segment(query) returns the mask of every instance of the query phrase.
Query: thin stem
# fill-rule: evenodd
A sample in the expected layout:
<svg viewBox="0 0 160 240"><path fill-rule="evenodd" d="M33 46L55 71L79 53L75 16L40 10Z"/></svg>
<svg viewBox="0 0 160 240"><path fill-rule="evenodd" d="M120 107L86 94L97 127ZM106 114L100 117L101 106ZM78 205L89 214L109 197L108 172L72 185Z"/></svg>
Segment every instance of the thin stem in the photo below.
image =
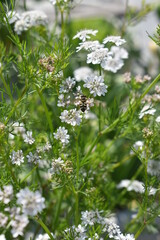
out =
<svg viewBox="0 0 160 240"><path fill-rule="evenodd" d="M144 229L146 224L143 223L135 235L135 239L139 238L138 237Z"/></svg>
<svg viewBox="0 0 160 240"><path fill-rule="evenodd" d="M123 23L121 31L121 36L123 37L125 33L126 29L127 16L128 12L129 4L129 0L126 0L125 9L125 11Z"/></svg>
<svg viewBox="0 0 160 240"><path fill-rule="evenodd" d="M102 128L102 104L103 103L99 102L99 132L101 132Z"/></svg>
<svg viewBox="0 0 160 240"><path fill-rule="evenodd" d="M79 194L77 191L75 194L75 225L78 226L79 220Z"/></svg>
<svg viewBox="0 0 160 240"><path fill-rule="evenodd" d="M32 174L36 169L38 166L35 166L26 176L22 179L20 183L23 183L28 177L32 175Z"/></svg>
<svg viewBox="0 0 160 240"><path fill-rule="evenodd" d="M64 22L64 12L61 8L61 35L62 47L63 49L64 39L64 33L65 29Z"/></svg>
<svg viewBox="0 0 160 240"><path fill-rule="evenodd" d="M78 142L79 136L79 132L78 135L76 137L76 160L77 158L76 167L76 188L77 190L75 194L75 221L77 227L79 220L79 195L78 191L79 185L79 171L80 167L79 154L79 146Z"/></svg>
<svg viewBox="0 0 160 240"><path fill-rule="evenodd" d="M76 167L76 172L77 182L76 180L77 184L77 188L78 188L79 176L79 170L80 166L79 157L79 150L78 139L78 135L76 138L76 158L77 156L76 160L77 158Z"/></svg>
<svg viewBox="0 0 160 240"><path fill-rule="evenodd" d="M45 113L48 123L51 133L53 133L53 127L51 118L46 104L45 100L41 91L40 91L38 87L36 87L37 92L41 100Z"/></svg>
<svg viewBox="0 0 160 240"><path fill-rule="evenodd" d="M27 9L26 0L24 0L24 10L27 11Z"/></svg>
<svg viewBox="0 0 160 240"><path fill-rule="evenodd" d="M58 223L60 212L63 198L65 190L64 186L62 190L63 191L61 191L59 199L57 209L56 207L56 212L54 222L54 228L55 230Z"/></svg>
<svg viewBox="0 0 160 240"><path fill-rule="evenodd" d="M54 239L50 231L43 221L38 217L33 218L39 223L46 233L47 233L51 240L55 240Z"/></svg>

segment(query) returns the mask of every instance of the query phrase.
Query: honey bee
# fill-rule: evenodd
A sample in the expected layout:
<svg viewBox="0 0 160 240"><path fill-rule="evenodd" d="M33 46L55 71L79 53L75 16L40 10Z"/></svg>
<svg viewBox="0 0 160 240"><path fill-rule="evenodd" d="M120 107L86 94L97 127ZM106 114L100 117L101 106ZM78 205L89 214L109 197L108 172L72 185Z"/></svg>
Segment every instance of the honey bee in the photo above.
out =
<svg viewBox="0 0 160 240"><path fill-rule="evenodd" d="M79 105L82 112L85 112L87 108L87 97L85 95L81 95L80 98L80 105Z"/></svg>

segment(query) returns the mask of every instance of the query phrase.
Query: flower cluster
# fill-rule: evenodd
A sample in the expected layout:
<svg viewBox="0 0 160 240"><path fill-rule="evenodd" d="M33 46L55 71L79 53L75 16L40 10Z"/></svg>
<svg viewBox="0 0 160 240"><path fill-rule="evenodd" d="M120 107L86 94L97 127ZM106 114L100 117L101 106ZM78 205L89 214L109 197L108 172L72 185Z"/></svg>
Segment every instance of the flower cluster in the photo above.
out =
<svg viewBox="0 0 160 240"><path fill-rule="evenodd" d="M119 240L133 240L135 239L133 235L129 234L124 235L121 231L118 225L111 220L110 218L102 217L100 211L96 210L97 211L86 211L81 213L82 217L81 218L81 225L80 223L77 227L73 226L70 228L65 230L65 234L66 236L71 238L72 239L91 239L89 240L95 239L99 239L103 240L107 236L112 239ZM93 236L93 232L91 232L95 230L98 230L98 232L94 233L94 238Z"/></svg>
<svg viewBox="0 0 160 240"><path fill-rule="evenodd" d="M0 212L0 227L5 227L8 222L9 221L10 221L11 231L13 238L17 238L19 236L23 236L24 234L24 228L28 225L29 221L28 217L30 216L34 216L41 212L45 207L44 201L46 200L41 196L41 195L39 191L33 192L29 190L30 189L26 187L25 189L21 189L16 195L17 200L15 205L14 203L14 207L10 208L9 205L5 208L5 214L4 214ZM13 189L12 185L8 185L3 187L3 190L0 189L0 201L7 205L11 200L12 202L13 193ZM4 238L5 240L5 235Z"/></svg>
<svg viewBox="0 0 160 240"><path fill-rule="evenodd" d="M7 204L11 201L13 194L13 186L11 185L7 185L3 186L3 189L0 189L0 202L4 202L2 203Z"/></svg>
<svg viewBox="0 0 160 240"><path fill-rule="evenodd" d="M46 200L41 196L41 195L39 191L33 192L29 190L30 189L26 187L25 189L22 189L16 194L17 198L17 204L21 205L22 207L22 212L26 215L30 216L34 216L38 213L42 211L45 207L44 201Z"/></svg>
<svg viewBox="0 0 160 240"><path fill-rule="evenodd" d="M100 64L103 69L115 73L120 69L121 69L124 64L124 63L123 59L127 59L128 57L128 53L125 49L120 46L126 42L126 41L119 36L110 36L106 37L103 41L103 44L100 44L99 41L86 41L86 39L90 39L90 35L96 35L97 31L97 30L83 30L79 32L73 38L73 39L78 38L82 41L77 48L77 52L83 49L88 51L91 52L87 54L87 63L98 64ZM113 44L110 48L106 47L105 48L105 44L109 43L109 42Z"/></svg>
<svg viewBox="0 0 160 240"><path fill-rule="evenodd" d="M65 161L63 160L59 157L58 159L53 159L52 161L52 165L49 171L52 176L56 175L60 175L64 173L70 174L72 171L71 163L69 161Z"/></svg>
<svg viewBox="0 0 160 240"><path fill-rule="evenodd" d="M36 10L34 11L27 11L21 14L18 13L14 11L15 12L8 12L7 16L10 24L15 23L14 28L15 32L19 35L24 31L27 31L29 28L40 25L45 25L49 22L48 21L47 17L45 13L41 11Z"/></svg>
<svg viewBox="0 0 160 240"><path fill-rule="evenodd" d="M142 193L141 194L145 192L144 183L137 180L132 180L134 181L126 179L124 180L122 180L117 186L117 188L126 188L128 192L129 191L134 191L138 193ZM157 189L153 188L150 188L149 191L149 195L154 195L156 193Z"/></svg>
<svg viewBox="0 0 160 240"><path fill-rule="evenodd" d="M62 122L64 122L73 126L80 125L80 124L82 121L82 113L79 109L78 111L75 109L70 109L72 110L67 111L69 110L64 110L61 114L60 118Z"/></svg>
<svg viewBox="0 0 160 240"><path fill-rule="evenodd" d="M155 115L156 109L151 106L153 105L145 105L142 109L139 115L139 119L143 118L145 115L152 115L153 117L154 113Z"/></svg>
<svg viewBox="0 0 160 240"><path fill-rule="evenodd" d="M56 133L53 133L55 139L60 140L61 144L62 142L63 147L67 144L69 143L69 138L71 137L67 134L68 132L67 128L66 130L65 127L60 127L58 128Z"/></svg>

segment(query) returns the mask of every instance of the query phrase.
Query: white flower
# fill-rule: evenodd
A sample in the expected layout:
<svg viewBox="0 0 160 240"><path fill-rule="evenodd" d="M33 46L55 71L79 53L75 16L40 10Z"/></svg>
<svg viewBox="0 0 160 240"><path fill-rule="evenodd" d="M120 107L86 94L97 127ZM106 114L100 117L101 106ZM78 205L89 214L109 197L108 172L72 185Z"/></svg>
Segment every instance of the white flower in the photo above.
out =
<svg viewBox="0 0 160 240"><path fill-rule="evenodd" d="M8 217L2 213L0 211L0 227L4 227L3 228L6 226L8 219Z"/></svg>
<svg viewBox="0 0 160 240"><path fill-rule="evenodd" d="M15 124L14 122L12 126L13 128L13 133L15 134L19 134L23 136L24 136L26 129L25 131L24 124L23 123L15 122Z"/></svg>
<svg viewBox="0 0 160 240"><path fill-rule="evenodd" d="M139 193L143 193L145 192L144 183L137 180L132 180L124 179L126 180L122 180L117 186L117 188L126 188L128 192L129 191L134 191ZM154 195L156 193L157 189L153 188L150 188L149 191L149 195Z"/></svg>
<svg viewBox="0 0 160 240"><path fill-rule="evenodd" d="M142 141L138 141L134 143L133 148L134 148L138 151L142 151L144 144Z"/></svg>
<svg viewBox="0 0 160 240"><path fill-rule="evenodd" d="M105 60L108 59L109 55L110 57L110 52L108 52L108 48L99 48L101 49L96 49L96 50L92 52L87 55L87 61L88 65L89 63L96 64L100 64L105 58Z"/></svg>
<svg viewBox="0 0 160 240"><path fill-rule="evenodd" d="M10 185L3 186L3 189L0 189L0 202L1 200L4 204L8 204L11 200L13 195L13 186L11 185Z"/></svg>
<svg viewBox="0 0 160 240"><path fill-rule="evenodd" d="M60 91L58 92L63 93L67 93L73 89L76 83L75 79L70 77L68 77L65 81L64 80L60 86Z"/></svg>
<svg viewBox="0 0 160 240"><path fill-rule="evenodd" d="M62 122L65 122L73 126L80 125L80 124L82 120L82 113L79 109L78 111L75 109L70 109L72 110L67 111L69 110L64 110L61 114L60 118Z"/></svg>
<svg viewBox="0 0 160 240"><path fill-rule="evenodd" d="M110 57L111 58L106 59L108 60L103 60L101 64L101 67L105 70L110 71L114 73L115 73L120 69L123 67L124 63L121 59L118 59Z"/></svg>
<svg viewBox="0 0 160 240"><path fill-rule="evenodd" d="M97 221L96 215L94 211L86 211L81 213L82 215L81 219L84 226L91 225L89 226L93 226Z"/></svg>
<svg viewBox="0 0 160 240"><path fill-rule="evenodd" d="M110 50L115 59L127 59L128 57L128 53L124 48L115 46L112 46Z"/></svg>
<svg viewBox="0 0 160 240"><path fill-rule="evenodd" d="M24 235L24 229L27 225L29 223L28 218L27 216L23 214L24 215L17 215L14 217L15 218L11 220L10 224L12 227L11 233L12 233L13 238L17 238L19 235L22 236Z"/></svg>
<svg viewBox="0 0 160 240"><path fill-rule="evenodd" d="M93 94L94 97L98 95L99 96L103 95L104 96L107 91L107 87L109 86L105 85L104 80L102 76L95 76L93 77L87 77L85 81L84 87L89 89L90 93Z"/></svg>
<svg viewBox="0 0 160 240"><path fill-rule="evenodd" d="M29 190L30 189L26 187L25 189L22 189L16 194L17 198L17 203L21 205L22 205L22 209L23 213L30 216L34 216L38 213L42 211L45 207L44 201L46 200L41 196L41 195L39 191L33 192Z"/></svg>
<svg viewBox="0 0 160 240"><path fill-rule="evenodd" d="M32 131L28 131L26 132L28 133L23 136L24 140L24 142L29 144L32 145L35 141L35 140L32 136Z"/></svg>
<svg viewBox="0 0 160 240"><path fill-rule="evenodd" d="M85 39L90 39L90 35L94 35L95 36L97 34L98 30L93 30L89 29L87 30L82 30L77 33L73 38L74 39L78 38L84 42L85 41L87 40Z"/></svg>
<svg viewBox="0 0 160 240"><path fill-rule="evenodd" d="M149 160L148 162L148 166L147 171L151 176L155 176L159 177L160 175L160 162L157 160Z"/></svg>
<svg viewBox="0 0 160 240"><path fill-rule="evenodd" d="M142 109L139 115L139 119L143 118L145 115L154 115L154 114L156 111L156 109L152 108L152 105L145 105Z"/></svg>
<svg viewBox="0 0 160 240"><path fill-rule="evenodd" d="M80 43L79 44L78 48L77 46L76 48L76 52L78 52L83 49L89 51L95 51L97 49L103 48L104 45L99 43L99 41L95 40L97 41L88 41Z"/></svg>
<svg viewBox="0 0 160 240"><path fill-rule="evenodd" d="M156 119L156 122L159 123L160 123L160 117L159 115Z"/></svg>
<svg viewBox="0 0 160 240"><path fill-rule="evenodd" d="M81 234L85 232L86 230L80 223L76 229L75 227L75 230L76 232Z"/></svg>
<svg viewBox="0 0 160 240"><path fill-rule="evenodd" d="M44 147L43 146L43 151L49 151L52 147L50 143L48 142L47 141Z"/></svg>
<svg viewBox="0 0 160 240"><path fill-rule="evenodd" d="M6 16L8 19L9 24L11 24L15 22L19 19L20 19L20 14L15 11L8 11L6 15Z"/></svg>
<svg viewBox="0 0 160 240"><path fill-rule="evenodd" d="M106 70L109 71L116 73L119 69L121 69L124 64L123 60L121 59L125 59L128 58L128 53L124 48L120 48L115 46L112 46L110 50L110 52L113 54L108 57L109 58L103 59L103 61L101 63L101 67Z"/></svg>
<svg viewBox="0 0 160 240"><path fill-rule="evenodd" d="M81 67L77 69L74 71L74 76L77 82L80 82L82 79L84 81L86 78L87 77L93 74L93 70L91 68L87 67Z"/></svg>
<svg viewBox="0 0 160 240"><path fill-rule="evenodd" d="M60 127L58 128L56 133L53 133L55 139L60 140L60 141L63 145L64 146L69 143L69 138L71 137L67 134L68 132L67 128L66 130L65 127Z"/></svg>
<svg viewBox="0 0 160 240"><path fill-rule="evenodd" d="M126 41L126 40L123 39L119 36L110 36L106 37L103 41L104 45L105 44L109 42L115 43L116 46L119 46L127 42Z"/></svg>
<svg viewBox="0 0 160 240"><path fill-rule="evenodd" d="M60 174L61 172L62 171L63 171L64 166L65 168L65 164L63 160L59 157L58 159L53 159L52 164L52 168L51 166L50 172L52 175L56 174Z"/></svg>
<svg viewBox="0 0 160 240"><path fill-rule="evenodd" d="M5 235L4 234L0 234L0 240L6 240Z"/></svg>
<svg viewBox="0 0 160 240"><path fill-rule="evenodd" d="M65 107L69 105L70 103L70 96L66 96L68 97L65 99L65 95L64 94L60 94L58 98L58 101L57 106L60 107Z"/></svg>
<svg viewBox="0 0 160 240"><path fill-rule="evenodd" d="M30 153L26 156L27 158L29 163L39 164L37 163L39 163L41 158L37 153L37 152L34 154L31 153L33 152L28 152Z"/></svg>
<svg viewBox="0 0 160 240"><path fill-rule="evenodd" d="M45 234L39 234L36 238L35 240L50 240L50 238L49 235L46 233ZM52 234L53 235L53 234ZM54 236L53 237L54 237Z"/></svg>
<svg viewBox="0 0 160 240"><path fill-rule="evenodd" d="M48 21L47 18L46 14L45 13L41 11L36 10L34 11L27 11L23 13L20 15L20 19L16 21L14 28L15 32L20 35L23 31L25 31L34 26L41 25L46 25Z"/></svg>
<svg viewBox="0 0 160 240"><path fill-rule="evenodd" d="M22 150L18 150L17 152L13 151L12 152L10 156L12 164L14 164L20 166L20 164L24 162L24 158Z"/></svg>

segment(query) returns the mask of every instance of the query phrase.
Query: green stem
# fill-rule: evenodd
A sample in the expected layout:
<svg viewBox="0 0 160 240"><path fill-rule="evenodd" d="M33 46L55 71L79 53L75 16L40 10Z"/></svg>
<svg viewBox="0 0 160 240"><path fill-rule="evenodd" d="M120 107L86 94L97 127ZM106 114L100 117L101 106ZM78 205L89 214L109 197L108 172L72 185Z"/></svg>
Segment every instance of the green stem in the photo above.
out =
<svg viewBox="0 0 160 240"><path fill-rule="evenodd" d="M99 102L99 132L101 132L102 128L102 104L103 103Z"/></svg>
<svg viewBox="0 0 160 240"><path fill-rule="evenodd" d="M26 176L22 179L20 183L22 184L28 177L32 175L32 173L36 170L38 166L35 166Z"/></svg>
<svg viewBox="0 0 160 240"><path fill-rule="evenodd" d="M54 239L51 233L48 228L45 224L39 217L35 217L35 219L41 226L48 235L49 236L51 240L55 240Z"/></svg>
<svg viewBox="0 0 160 240"><path fill-rule="evenodd" d="M77 191L75 194L75 225L78 226L79 220L79 194Z"/></svg>
<svg viewBox="0 0 160 240"><path fill-rule="evenodd" d="M79 143L78 145L79 133L76 138L76 154L77 158L75 159L77 159L76 166L76 188L77 190L75 194L75 223L77 227L79 220L79 192L78 194L79 186L79 171L80 167L79 154Z"/></svg>
<svg viewBox="0 0 160 240"><path fill-rule="evenodd" d="M55 230L58 223L60 212L63 198L65 190L64 186L62 190L63 191L61 191L59 199L57 209L56 207L56 212L54 222L54 228Z"/></svg>
<svg viewBox="0 0 160 240"><path fill-rule="evenodd" d="M65 29L64 22L64 12L65 11L61 10L61 35L62 47L63 49L64 39L64 33Z"/></svg>
<svg viewBox="0 0 160 240"><path fill-rule="evenodd" d="M138 237L144 229L145 228L145 224L143 223L135 235L135 239L139 238Z"/></svg>
<svg viewBox="0 0 160 240"><path fill-rule="evenodd" d="M76 179L77 185L77 189L78 189L79 175L80 162L79 161L79 150L78 139L78 135L76 138L76 154L77 158L75 159L77 159L76 166L76 173L77 181Z"/></svg>
<svg viewBox="0 0 160 240"><path fill-rule="evenodd" d="M52 120L51 120L49 112L44 98L42 92L38 89L40 88L36 87L37 92L41 100L45 113L49 126L51 133L53 133L53 129Z"/></svg>

